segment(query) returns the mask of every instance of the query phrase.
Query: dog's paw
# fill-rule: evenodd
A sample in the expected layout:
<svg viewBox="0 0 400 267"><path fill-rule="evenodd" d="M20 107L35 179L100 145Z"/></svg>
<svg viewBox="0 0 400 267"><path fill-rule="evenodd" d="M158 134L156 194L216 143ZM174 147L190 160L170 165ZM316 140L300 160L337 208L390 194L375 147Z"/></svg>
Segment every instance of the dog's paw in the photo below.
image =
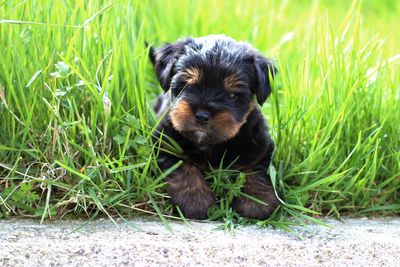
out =
<svg viewBox="0 0 400 267"><path fill-rule="evenodd" d="M267 205L262 204L245 197L241 197L234 200L232 206L241 216L253 219L267 219L272 213L276 208L279 205L277 201L272 201L264 200L264 201Z"/></svg>
<svg viewBox="0 0 400 267"><path fill-rule="evenodd" d="M211 190L207 188L208 190L201 189L197 190L180 192L176 194L176 195L172 197L172 203L177 207L178 207L185 217L189 219L197 219L201 220L207 218L207 212L209 207L213 204L214 200L214 196Z"/></svg>
<svg viewBox="0 0 400 267"><path fill-rule="evenodd" d="M214 196L210 188L209 188L200 171L197 167L186 163L178 170L167 178L168 186L168 192L172 199L172 204L180 210L186 218L193 219L207 219L207 211L214 201Z"/></svg>
<svg viewBox="0 0 400 267"><path fill-rule="evenodd" d="M259 200L265 204L260 203L253 200L244 196L235 199L232 206L241 216L254 219L267 219L279 205L279 201L271 185L269 185L268 180L263 177L253 177L247 177L243 190L244 193L253 197Z"/></svg>

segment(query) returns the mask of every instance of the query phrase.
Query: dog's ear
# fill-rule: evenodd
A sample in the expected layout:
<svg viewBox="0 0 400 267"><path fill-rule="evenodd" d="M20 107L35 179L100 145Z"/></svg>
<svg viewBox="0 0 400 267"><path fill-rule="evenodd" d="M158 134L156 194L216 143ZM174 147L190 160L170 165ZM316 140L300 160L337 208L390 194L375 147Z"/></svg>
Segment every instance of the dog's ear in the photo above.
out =
<svg viewBox="0 0 400 267"><path fill-rule="evenodd" d="M271 86L272 80L275 76L278 71L274 64L269 60L259 53L254 56L254 61L256 80L255 84L253 88L253 93L256 94L257 100L260 105L264 103L270 94L271 92Z"/></svg>
<svg viewBox="0 0 400 267"><path fill-rule="evenodd" d="M169 90L171 82L171 80L174 75L174 66L176 62L183 52L184 45L181 41L177 43L171 44L168 43L163 46L159 48L150 47L149 52L150 59L154 66L158 81L159 81L161 86L165 92Z"/></svg>

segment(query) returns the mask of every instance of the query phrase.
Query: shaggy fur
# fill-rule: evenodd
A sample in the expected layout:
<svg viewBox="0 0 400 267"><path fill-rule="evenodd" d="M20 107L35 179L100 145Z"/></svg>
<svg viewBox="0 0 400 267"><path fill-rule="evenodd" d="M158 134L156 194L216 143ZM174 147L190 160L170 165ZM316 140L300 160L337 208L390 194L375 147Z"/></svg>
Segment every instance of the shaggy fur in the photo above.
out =
<svg viewBox="0 0 400 267"><path fill-rule="evenodd" d="M203 173L211 166L218 167L223 157L225 166L233 162L232 168L246 172L246 180L242 191L268 204L263 205L245 197L234 199L233 208L242 216L258 219L267 219L279 204L273 189L267 172L274 149L274 144L268 133L268 129L258 105L262 105L271 93L270 79L277 72L269 60L245 42L239 42L222 35L212 35L207 37L181 39L172 44L166 44L159 48L150 48L150 57L155 69L157 77L163 89L170 94L170 102L168 112L158 127L154 137L156 141L161 133L168 136L180 145L185 154L185 163L167 177L168 191L174 205L179 207L187 218L202 219L207 218L207 210L214 201L214 196L203 177ZM167 152L160 152L158 160L160 168L165 170L180 160ZM158 103L156 107L166 106ZM158 115L163 110L156 110Z"/></svg>

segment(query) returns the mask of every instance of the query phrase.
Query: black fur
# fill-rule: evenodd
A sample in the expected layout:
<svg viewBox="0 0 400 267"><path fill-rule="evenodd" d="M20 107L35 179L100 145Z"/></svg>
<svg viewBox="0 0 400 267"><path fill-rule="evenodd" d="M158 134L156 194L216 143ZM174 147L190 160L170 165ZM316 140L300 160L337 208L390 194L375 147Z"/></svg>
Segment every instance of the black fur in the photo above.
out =
<svg viewBox="0 0 400 267"><path fill-rule="evenodd" d="M199 38L187 38L172 44L167 44L159 48L150 48L150 58L155 67L157 77L163 89L171 94L171 108L158 127L154 137L156 141L161 132L170 137L181 146L185 154L185 164L166 179L169 184L168 190L174 205L179 206L187 218L206 219L207 210L214 200L212 193L207 187L201 174L211 166L218 167L223 157L225 165L235 162L232 168L247 172L247 176L243 191L269 204L263 205L245 198L237 198L232 205L242 216L266 220L279 204L270 182L267 172L274 149L274 144L269 135L267 126L256 102L263 104L271 92L271 79L275 75L276 69L270 61L247 43L237 41L222 35L214 35ZM160 152L159 165L164 170L176 163L179 159L165 152ZM195 118L201 112L208 114L210 118L204 123Z"/></svg>

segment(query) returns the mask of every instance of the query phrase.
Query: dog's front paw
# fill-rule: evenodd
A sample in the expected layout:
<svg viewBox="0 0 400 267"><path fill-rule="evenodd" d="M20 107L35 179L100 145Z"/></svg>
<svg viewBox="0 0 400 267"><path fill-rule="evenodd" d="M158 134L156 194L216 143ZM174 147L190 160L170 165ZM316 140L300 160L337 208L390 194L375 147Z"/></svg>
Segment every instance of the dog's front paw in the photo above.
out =
<svg viewBox="0 0 400 267"><path fill-rule="evenodd" d="M214 201L214 196L212 192L208 187L200 171L195 166L187 164L184 164L180 169L173 174L169 176L167 180L168 184L168 192L172 199L172 204L180 209L185 217L191 219L207 219L207 211Z"/></svg>
<svg viewBox="0 0 400 267"><path fill-rule="evenodd" d="M232 206L241 216L253 219L267 219L272 213L278 205L278 203L274 202L269 202L264 200L264 201L267 205L262 204L245 197L240 197L242 198L235 199Z"/></svg>
<svg viewBox="0 0 400 267"><path fill-rule="evenodd" d="M186 218L193 219L198 219L202 220L207 218L207 214L208 208L212 205L214 201L214 197L211 191L207 188L208 190L204 191L203 189L198 189L198 190L178 192L176 195L172 196L172 203L181 210L183 214Z"/></svg>
<svg viewBox="0 0 400 267"><path fill-rule="evenodd" d="M267 180L263 177L251 177L247 178L243 189L243 193L251 196L265 203L265 205L250 199L244 196L235 199L232 206L241 216L254 219L267 219L272 213L279 205L279 201L275 194L274 190Z"/></svg>

